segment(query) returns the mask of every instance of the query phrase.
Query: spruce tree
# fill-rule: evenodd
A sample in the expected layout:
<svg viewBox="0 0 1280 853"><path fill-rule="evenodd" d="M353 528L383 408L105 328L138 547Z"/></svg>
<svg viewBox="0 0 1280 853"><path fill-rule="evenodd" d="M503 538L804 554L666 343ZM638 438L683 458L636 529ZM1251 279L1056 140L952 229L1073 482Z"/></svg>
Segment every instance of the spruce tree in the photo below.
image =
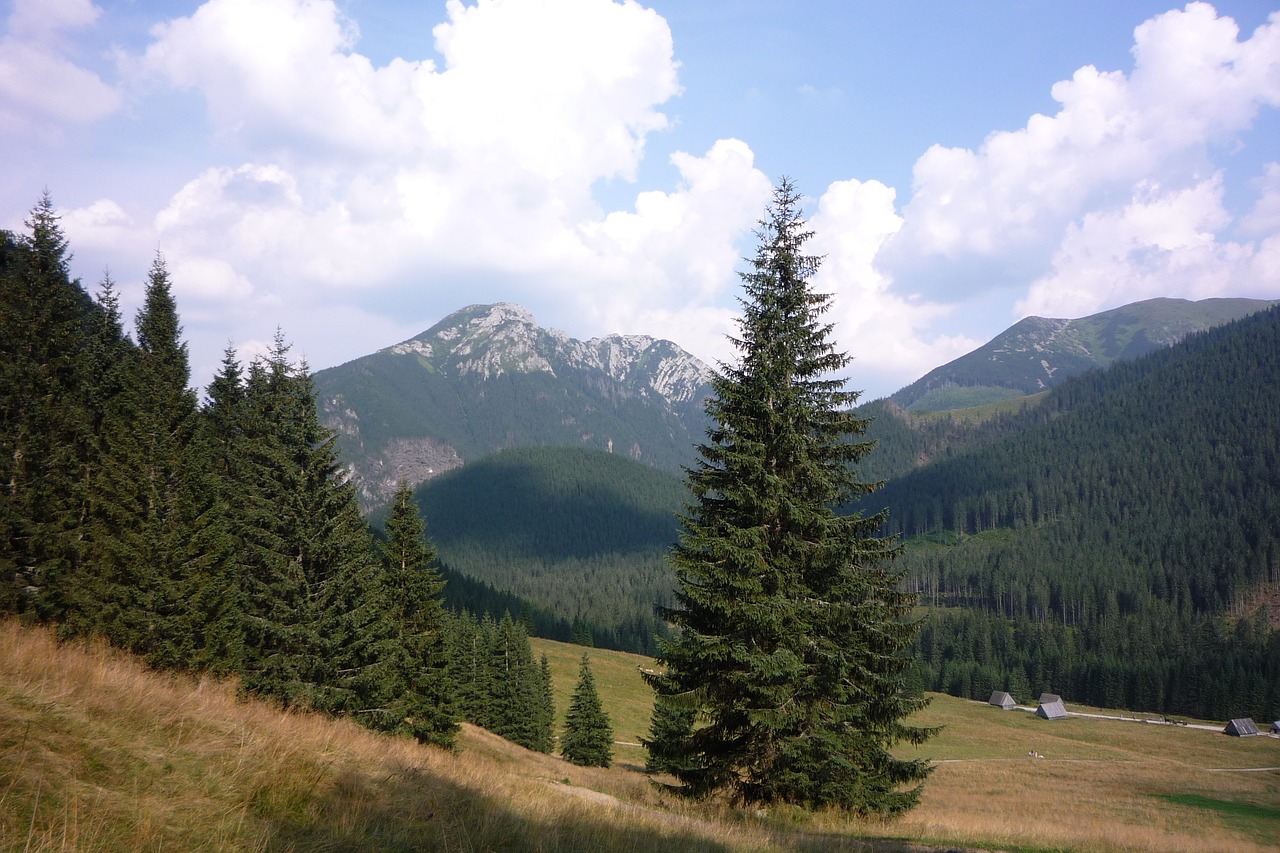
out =
<svg viewBox="0 0 1280 853"><path fill-rule="evenodd" d="M240 414L241 465L237 524L245 545L241 573L244 609L244 684L247 689L294 703L332 711L350 707L350 690L336 684L341 655L357 637L350 615L366 583L373 557L369 535L356 505L354 489L343 475L332 432L320 425L313 386L305 365L295 366L288 361L289 346L279 332L271 352L251 365Z"/></svg>
<svg viewBox="0 0 1280 853"><path fill-rule="evenodd" d="M651 773L675 773L679 770L688 768L680 754L694 728L695 710L693 706L682 706L671 697L658 695L654 703L651 717L650 737L640 739L647 751L645 769Z"/></svg>
<svg viewBox="0 0 1280 853"><path fill-rule="evenodd" d="M91 300L69 273L69 248L50 197L46 192L25 221L30 233L21 237L0 236L0 486L0 603L8 611L20 611L44 619L64 619L69 605L68 597L81 556L83 509L80 483L91 426L80 395L84 380L84 328L92 310Z"/></svg>
<svg viewBox="0 0 1280 853"><path fill-rule="evenodd" d="M531 748L536 751L550 754L554 747L554 721L555 713L551 670L548 656L544 653L541 657L534 690L533 712L531 719Z"/></svg>
<svg viewBox="0 0 1280 853"><path fill-rule="evenodd" d="M379 559L386 596L386 616L391 622L393 633L384 670L386 681L381 690L387 692L394 728L404 730L423 742L451 745L457 730L446 670L446 644L443 606L440 597L445 584L434 565L436 553L425 534L425 527L409 483L403 481L395 494L385 526L385 539L378 544Z"/></svg>
<svg viewBox="0 0 1280 853"><path fill-rule="evenodd" d="M561 748L562 755L572 763L583 766L609 767L612 759L613 734L611 724L601 705L590 666L589 656L584 654L581 662L579 678L575 688L567 714Z"/></svg>
<svg viewBox="0 0 1280 853"><path fill-rule="evenodd" d="M111 618L103 627L108 637L119 646L152 656L155 663L168 667L191 662L191 634L186 614L195 567L202 562L206 514L216 497L209 482L198 475L203 470L193 448L196 425L196 396L188 387L189 363L171 283L163 258L157 255L149 272L143 305L135 320L138 343L126 393L132 396L130 437L116 445L117 477L126 477L114 487L133 490L133 547L114 562L115 575L108 587Z"/></svg>
<svg viewBox="0 0 1280 853"><path fill-rule="evenodd" d="M809 237L792 183L783 180L757 231L759 247L742 279L744 290L737 365L723 365L705 408L712 424L687 479L692 497L671 559L679 582L674 605L664 613L680 632L659 646L664 672L647 678L663 700L698 708L701 724L660 744L686 792L699 797L724 790L743 802L844 807L861 813L890 814L913 806L929 769L926 762L898 759L888 749L899 741L918 743L931 733L902 721L924 703L905 694L902 683L909 645L919 626L908 620L914 597L903 593L885 563L896 553L892 542L877 536L883 516L839 515L836 510L876 487L857 478L856 466L872 446L860 438L868 425L850 410L858 397L836 375L850 360L831 344L831 326L820 321L831 296L812 291L809 281L821 259L802 252Z"/></svg>

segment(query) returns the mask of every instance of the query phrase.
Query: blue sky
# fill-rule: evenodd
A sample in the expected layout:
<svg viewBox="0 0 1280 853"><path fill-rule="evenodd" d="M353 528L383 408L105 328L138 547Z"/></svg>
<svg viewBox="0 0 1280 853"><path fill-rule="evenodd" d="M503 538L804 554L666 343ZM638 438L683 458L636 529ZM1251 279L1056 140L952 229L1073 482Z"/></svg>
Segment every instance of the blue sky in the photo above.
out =
<svg viewBox="0 0 1280 853"><path fill-rule="evenodd" d="M837 345L855 357L849 378L869 398L890 393L1028 315L1078 317L1147 297L1280 297L1280 15L1270 3L1038 2L781 2L777 0L660 0L651 4L597 0L211 0L204 2L17 0L0 6L0 228L18 230L43 189L50 190L74 250L73 271L92 291L108 268L132 315L154 254L162 251L174 280L197 385L206 383L229 342L249 358L280 328L316 370L404 340L472 302L524 303L542 323L584 338L620 331L669 338L709 361L729 358L740 263L775 179L789 175L806 196L814 250L827 258L814 283L832 294Z"/></svg>

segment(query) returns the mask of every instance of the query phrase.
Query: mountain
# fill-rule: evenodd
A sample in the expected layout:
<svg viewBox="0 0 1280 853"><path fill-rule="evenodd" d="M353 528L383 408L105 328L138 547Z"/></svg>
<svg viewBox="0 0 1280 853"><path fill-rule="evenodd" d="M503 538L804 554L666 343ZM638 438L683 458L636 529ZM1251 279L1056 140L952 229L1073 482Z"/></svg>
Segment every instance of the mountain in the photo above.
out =
<svg viewBox="0 0 1280 853"><path fill-rule="evenodd" d="M889 397L890 401L911 413L968 408L1038 393L1092 368L1106 367L1118 359L1134 358L1174 344L1194 332L1218 326L1276 304L1271 301L1247 299L1208 299L1194 302L1180 299L1154 298L1079 319L1025 318L972 352L938 368Z"/></svg>
<svg viewBox="0 0 1280 853"><path fill-rule="evenodd" d="M583 342L538 325L530 312L518 305L501 303L466 307L413 338L346 364L317 372L314 378L323 422L338 432L339 446L366 507L385 501L401 478L415 484L505 447L548 445L595 448L674 472L690 460L706 423L702 405L709 392L710 368L671 342L640 335L612 335Z"/></svg>

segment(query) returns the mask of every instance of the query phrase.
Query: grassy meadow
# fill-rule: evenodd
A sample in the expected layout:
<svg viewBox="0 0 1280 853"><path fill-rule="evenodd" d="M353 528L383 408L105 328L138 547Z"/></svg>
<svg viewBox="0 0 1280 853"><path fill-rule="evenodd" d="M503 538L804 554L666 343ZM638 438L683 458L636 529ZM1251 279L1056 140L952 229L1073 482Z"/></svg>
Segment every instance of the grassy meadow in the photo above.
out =
<svg viewBox="0 0 1280 853"><path fill-rule="evenodd" d="M411 850L666 851L985 849L989 850L1280 851L1280 738L1238 739L1191 728L1083 718L1053 721L938 695L920 721L946 728L924 747L902 750L937 762L920 807L894 823L859 822L839 813L808 814L794 810L741 811L719 803L690 804L674 797L642 774L643 750L630 746L648 727L649 697L638 672L647 658L588 649L598 687L619 743L613 769L586 769L521 749L474 727L465 726L456 753L370 733L353 724L236 699L235 685L155 673L100 644L55 644L49 631L0 622L0 850L240 850L273 851ZM559 718L568 706L583 649L536 639L535 651L551 661Z"/></svg>

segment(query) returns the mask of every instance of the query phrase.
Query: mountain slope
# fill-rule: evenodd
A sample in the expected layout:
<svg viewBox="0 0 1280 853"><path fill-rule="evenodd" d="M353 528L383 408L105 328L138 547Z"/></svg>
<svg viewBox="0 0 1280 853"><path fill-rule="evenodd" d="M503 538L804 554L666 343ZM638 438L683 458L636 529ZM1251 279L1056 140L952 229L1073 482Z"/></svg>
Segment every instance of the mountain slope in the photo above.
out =
<svg viewBox="0 0 1280 853"><path fill-rule="evenodd" d="M988 433L888 484L870 503L889 507L891 528L913 537L900 564L912 585L944 612L924 634L928 686L977 697L1013 678L1035 691L1051 688L1079 701L1198 716L1263 716L1280 711L1280 456L1280 307L1189 338L1176 346L1065 382L1027 412L991 422Z"/></svg>
<svg viewBox="0 0 1280 853"><path fill-rule="evenodd" d="M538 326L531 314L518 305L474 305L452 314L415 338L314 375L324 423L339 432L339 445L366 506L382 501L402 478L414 484L502 448L537 445L577 446L610 451L673 472L692 458L692 449L704 426L702 403L709 391L710 368L672 343L643 336L612 335L583 342Z"/></svg>
<svg viewBox="0 0 1280 853"><path fill-rule="evenodd" d="M431 480L417 490L417 499L442 562L451 570L521 597L550 615L569 622L585 622L593 632L596 645L652 653L654 636L665 632L654 612L654 605L669 603L675 579L664 558L677 536L677 514L687 493L679 477L602 451L577 448L529 447L501 451Z"/></svg>
<svg viewBox="0 0 1280 853"><path fill-rule="evenodd" d="M1108 366L1116 360L1134 358L1178 342L1191 333L1218 326L1276 304L1270 301L1246 299L1208 299L1196 302L1179 299L1160 298L1143 301L1079 319L1026 318L972 352L934 370L889 397L894 404L913 413L966 408L1037 393L1091 369Z"/></svg>

